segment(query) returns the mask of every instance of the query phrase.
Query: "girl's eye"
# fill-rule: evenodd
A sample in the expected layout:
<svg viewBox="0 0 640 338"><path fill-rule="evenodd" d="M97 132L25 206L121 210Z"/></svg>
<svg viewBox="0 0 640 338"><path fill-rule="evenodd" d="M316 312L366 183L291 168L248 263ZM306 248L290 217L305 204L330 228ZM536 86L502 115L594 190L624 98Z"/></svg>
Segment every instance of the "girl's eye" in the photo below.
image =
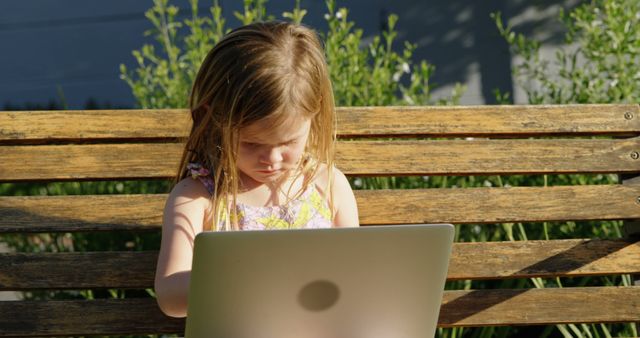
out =
<svg viewBox="0 0 640 338"><path fill-rule="evenodd" d="M291 146L295 145L297 144L299 140L295 139L293 140L291 140L285 143L284 144L284 145Z"/></svg>

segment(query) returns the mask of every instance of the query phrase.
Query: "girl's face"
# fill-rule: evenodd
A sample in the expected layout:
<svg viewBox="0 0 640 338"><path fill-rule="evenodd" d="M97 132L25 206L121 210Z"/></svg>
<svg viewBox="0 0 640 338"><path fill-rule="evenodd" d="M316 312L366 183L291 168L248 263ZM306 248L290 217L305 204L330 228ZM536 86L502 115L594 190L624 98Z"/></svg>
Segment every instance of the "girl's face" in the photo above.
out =
<svg viewBox="0 0 640 338"><path fill-rule="evenodd" d="M239 135L239 145L237 157L237 166L242 175L258 183L265 183L274 182L292 169L297 168L305 149L311 126L311 118L291 119L281 125L274 127L262 121L254 123L240 130Z"/></svg>

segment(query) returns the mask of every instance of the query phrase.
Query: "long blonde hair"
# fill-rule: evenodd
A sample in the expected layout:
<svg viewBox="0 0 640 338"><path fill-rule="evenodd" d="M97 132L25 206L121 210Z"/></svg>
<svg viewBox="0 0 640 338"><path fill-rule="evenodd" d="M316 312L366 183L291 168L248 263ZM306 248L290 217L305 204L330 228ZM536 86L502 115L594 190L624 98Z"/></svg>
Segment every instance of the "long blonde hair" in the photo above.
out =
<svg viewBox="0 0 640 338"><path fill-rule="evenodd" d="M229 32L207 55L200 68L193 85L189 102L193 124L180 161L176 183L187 176L187 166L189 162L198 162L211 171L214 183L212 201L214 223L212 229L216 229L218 222L225 220L225 230L237 229L237 222L232 215L236 205L236 197L239 187L239 175L236 165L239 130L257 121L263 121L275 125L293 117L311 118L311 127L303 161L298 172L304 175L303 188L308 185L317 172L321 163L325 164L331 179L334 159L335 123L335 107L332 90L322 46L315 32L305 26L286 22L263 22L246 25ZM326 192L333 215L334 208L331 196L331 180L330 178Z"/></svg>

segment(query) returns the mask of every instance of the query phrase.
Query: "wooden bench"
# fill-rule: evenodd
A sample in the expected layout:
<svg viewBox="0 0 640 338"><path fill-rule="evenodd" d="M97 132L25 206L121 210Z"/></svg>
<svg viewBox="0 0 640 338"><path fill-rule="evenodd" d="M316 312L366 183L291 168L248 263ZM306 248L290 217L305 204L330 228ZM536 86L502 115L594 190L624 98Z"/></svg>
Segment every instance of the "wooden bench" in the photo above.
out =
<svg viewBox="0 0 640 338"><path fill-rule="evenodd" d="M348 176L420 176L539 175L601 173L621 175L620 184L587 185L356 190L362 225L434 222L449 222L466 226L519 222L624 220L631 236L621 239L580 239L455 243L450 266L448 280L502 280L632 274L640 274L640 245L634 225L640 217L640 180L632 177L640 172L640 107L636 105L572 105L560 106L394 107L338 108L339 143L337 149L337 164ZM190 121L185 110L107 110L99 111L0 112L0 183L129 180L165 180L174 175ZM440 327L630 322L640 321L640 286L595 286L580 287L446 290L439 321ZM165 193L49 196L0 196L0 234L28 236L38 233L104 233L120 231L158 234ZM183 333L184 320L164 317L152 297L0 301L0 336L121 335L125 334ZM0 291L152 289L157 251L121 251L12 253L0 253Z"/></svg>

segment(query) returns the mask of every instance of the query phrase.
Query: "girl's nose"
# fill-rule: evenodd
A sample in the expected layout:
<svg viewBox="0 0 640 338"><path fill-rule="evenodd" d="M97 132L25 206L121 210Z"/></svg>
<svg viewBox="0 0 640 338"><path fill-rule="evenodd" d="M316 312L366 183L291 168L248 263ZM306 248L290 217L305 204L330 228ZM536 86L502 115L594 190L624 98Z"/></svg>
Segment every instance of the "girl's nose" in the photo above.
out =
<svg viewBox="0 0 640 338"><path fill-rule="evenodd" d="M272 164L281 162L283 159L282 150L278 147L269 147L261 157L261 161L264 163L268 164Z"/></svg>

